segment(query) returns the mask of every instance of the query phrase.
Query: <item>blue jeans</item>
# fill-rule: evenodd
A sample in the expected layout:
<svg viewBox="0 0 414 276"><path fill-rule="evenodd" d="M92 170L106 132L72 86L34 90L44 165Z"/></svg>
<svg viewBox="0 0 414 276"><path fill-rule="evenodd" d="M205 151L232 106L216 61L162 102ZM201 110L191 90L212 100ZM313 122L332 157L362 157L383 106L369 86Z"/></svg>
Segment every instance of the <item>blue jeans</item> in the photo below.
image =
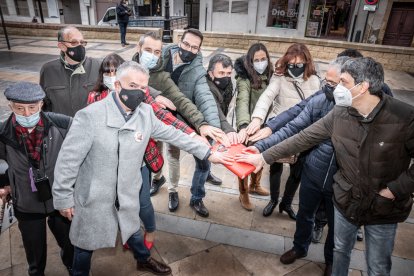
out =
<svg viewBox="0 0 414 276"><path fill-rule="evenodd" d="M126 43L126 38L125 40L127 28L128 23L127 22L125 23L119 22L121 23L118 23L120 30L121 43L124 44Z"/></svg>
<svg viewBox="0 0 414 276"><path fill-rule="evenodd" d="M314 226L316 212L322 200L325 203L329 229L324 249L325 264L333 264L334 232L334 209L332 199L332 192L325 189L321 190L316 183L314 183L307 177L305 173L302 173L300 190L299 193L299 208L296 221L296 229L293 242L294 246L294 250L300 254L307 254L312 237L312 233Z"/></svg>
<svg viewBox="0 0 414 276"><path fill-rule="evenodd" d="M93 251L82 249L75 246L74 249L73 272L73 276L88 276L90 270ZM134 257L137 261L141 263L145 263L150 256L150 252L144 244L144 240L141 231L139 231L134 234L128 239L127 243L131 250L133 251Z"/></svg>
<svg viewBox="0 0 414 276"><path fill-rule="evenodd" d="M194 157L196 165L195 170L192 181L191 192L192 196L191 197L191 202L196 202L202 200L205 196L205 183L207 179L209 172L210 172L211 164L208 160L201 160L195 157Z"/></svg>
<svg viewBox="0 0 414 276"><path fill-rule="evenodd" d="M156 230L155 219L154 209L150 197L151 174L151 173L147 166L141 168L142 181L143 180L139 198L140 202L140 211L139 215L142 222L147 233L148 232L153 232Z"/></svg>
<svg viewBox="0 0 414 276"><path fill-rule="evenodd" d="M380 224L376 225L364 225L365 235L366 254L365 253L368 270L368 275L390 275L391 265L391 256L394 246L394 242L397 226L397 224ZM350 262L350 255L355 243L358 226L351 223L335 208L335 235L334 239L335 243L334 253L333 274L331 275L340 276L347 276Z"/></svg>

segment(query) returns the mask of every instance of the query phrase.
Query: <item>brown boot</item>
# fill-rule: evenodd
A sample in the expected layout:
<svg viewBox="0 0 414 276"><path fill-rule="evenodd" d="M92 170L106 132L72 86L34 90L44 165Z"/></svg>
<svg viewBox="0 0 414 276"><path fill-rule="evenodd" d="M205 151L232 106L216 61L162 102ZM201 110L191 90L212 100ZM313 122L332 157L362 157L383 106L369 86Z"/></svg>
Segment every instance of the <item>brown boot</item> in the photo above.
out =
<svg viewBox="0 0 414 276"><path fill-rule="evenodd" d="M247 210L250 211L254 210L253 209L253 206L250 201L249 199L248 188L248 178L246 177L247 178L243 179L238 178L239 184L239 190L240 194L239 199L242 207Z"/></svg>
<svg viewBox="0 0 414 276"><path fill-rule="evenodd" d="M262 169L257 173L253 173L250 175L251 179L249 190L249 193L253 194L255 193L262 196L268 196L269 194L269 192L260 185L260 182L263 169Z"/></svg>

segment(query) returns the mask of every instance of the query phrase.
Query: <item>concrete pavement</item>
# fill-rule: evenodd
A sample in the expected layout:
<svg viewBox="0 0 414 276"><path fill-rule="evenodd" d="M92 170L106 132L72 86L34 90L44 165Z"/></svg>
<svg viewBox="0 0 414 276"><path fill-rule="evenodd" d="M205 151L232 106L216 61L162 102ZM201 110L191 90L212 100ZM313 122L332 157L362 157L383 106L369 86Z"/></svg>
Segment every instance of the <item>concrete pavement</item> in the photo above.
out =
<svg viewBox="0 0 414 276"><path fill-rule="evenodd" d="M238 200L238 186L236 178L222 166L213 166L213 173L223 179L223 186L206 185L207 194L205 202L210 211L210 217L206 219L195 215L188 206L190 195L189 188L194 168L193 158L183 152L182 159L180 186L180 209L175 213L170 213L167 208L168 194L166 187L162 187L158 195L152 198L156 212L158 233L153 254L171 265L175 275L323 275L323 244L312 245L306 258L287 266L280 263L279 255L291 248L295 225L286 215L275 212L272 216L265 218L260 214L267 202L267 197L253 197L254 210L250 213L242 209ZM41 65L50 60L57 58L59 53L54 40L49 38L11 37L12 51L8 51L4 40L0 40L0 120L5 119L9 114L6 100L3 95L3 91L9 84L23 80L37 82ZM19 230L15 226L0 237L0 275L24 275L27 268ZM132 275L136 273L133 258L131 252L124 252L120 244L116 248L99 250L94 254L92 275ZM414 268L414 243L411 238L414 232L414 212L407 221L399 225L393 256L393 275L409 275ZM397 98L414 105L414 78L407 73L386 70L385 79ZM117 41L92 40L87 45L87 55L101 58L114 51L128 61L136 51L133 45L122 49ZM49 245L47 275L64 275L64 269L59 260L57 245L49 234ZM364 243L357 242L352 257L352 275L361 275L366 268L364 261ZM207 65L210 57L216 53L223 52L235 59L245 52L240 50L203 47L204 64ZM326 69L328 60L316 60L322 74ZM262 185L269 188L268 169L264 169ZM294 201L294 207L297 211L297 196ZM271 55L272 62L279 56ZM287 170L284 171L283 180L287 175Z"/></svg>

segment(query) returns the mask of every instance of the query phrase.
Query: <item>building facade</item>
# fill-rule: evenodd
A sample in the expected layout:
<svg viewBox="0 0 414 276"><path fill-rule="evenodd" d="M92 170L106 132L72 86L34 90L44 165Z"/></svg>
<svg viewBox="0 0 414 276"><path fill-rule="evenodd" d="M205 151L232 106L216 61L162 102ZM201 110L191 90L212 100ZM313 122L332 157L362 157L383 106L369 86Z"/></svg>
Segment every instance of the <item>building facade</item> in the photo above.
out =
<svg viewBox="0 0 414 276"><path fill-rule="evenodd" d="M198 28L203 31L260 34L284 37L330 39L366 43L413 47L414 21L414 0L169 0L169 11L171 16L188 16L188 27ZM108 8L116 6L120 1L116 0L0 0L0 5L6 21L12 21L31 22L34 17L40 22L40 8L42 11L45 23L51 23L95 25L102 19ZM136 17L165 16L166 0L128 0L129 4Z"/></svg>

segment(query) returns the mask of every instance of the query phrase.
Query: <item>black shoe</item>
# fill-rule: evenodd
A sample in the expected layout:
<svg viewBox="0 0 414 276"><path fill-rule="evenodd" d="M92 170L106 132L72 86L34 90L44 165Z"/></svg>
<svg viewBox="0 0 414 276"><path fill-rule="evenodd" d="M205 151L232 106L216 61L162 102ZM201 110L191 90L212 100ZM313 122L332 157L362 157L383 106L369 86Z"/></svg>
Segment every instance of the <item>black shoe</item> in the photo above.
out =
<svg viewBox="0 0 414 276"><path fill-rule="evenodd" d="M168 207L170 212L174 212L178 209L179 203L179 201L178 192L170 192L169 194L169 198Z"/></svg>
<svg viewBox="0 0 414 276"><path fill-rule="evenodd" d="M307 256L307 254L301 254L297 253L292 247L292 249L284 253L280 258L281 263L286 264L290 264L296 261L296 259L302 258Z"/></svg>
<svg viewBox="0 0 414 276"><path fill-rule="evenodd" d="M357 235L356 238L357 236L357 241L363 241L363 232L361 228L359 227L357 231Z"/></svg>
<svg viewBox="0 0 414 276"><path fill-rule="evenodd" d="M165 177L163 175L159 180L153 179L152 184L150 190L150 196L152 196L158 193L159 189L166 181Z"/></svg>
<svg viewBox="0 0 414 276"><path fill-rule="evenodd" d="M204 205L203 201L201 200L195 202L194 201L190 202L190 206L195 210L197 214L203 217L207 217L209 216L209 212L207 208Z"/></svg>
<svg viewBox="0 0 414 276"><path fill-rule="evenodd" d="M323 227L319 227L315 226L312 232L312 243L319 243L322 237L324 227L323 229Z"/></svg>
<svg viewBox="0 0 414 276"><path fill-rule="evenodd" d="M326 264L326 266L324 272L324 276L331 276L332 274L332 264Z"/></svg>
<svg viewBox="0 0 414 276"><path fill-rule="evenodd" d="M137 262L137 268L138 270L147 271L152 273L156 275L167 275L171 274L171 268L167 265L163 263L158 261L151 257L149 257L145 263L143 263Z"/></svg>
<svg viewBox="0 0 414 276"><path fill-rule="evenodd" d="M278 203L278 200L272 200L272 198L263 210L263 216L266 217L270 216L273 212Z"/></svg>
<svg viewBox="0 0 414 276"><path fill-rule="evenodd" d="M131 45L129 43L126 42L123 44L127 45Z"/></svg>
<svg viewBox="0 0 414 276"><path fill-rule="evenodd" d="M279 213L282 213L284 210L292 220L296 220L296 215L291 206L292 205L287 205L282 201L279 205Z"/></svg>
<svg viewBox="0 0 414 276"><path fill-rule="evenodd" d="M220 185L222 184L222 180L215 176L210 172L207 178L207 182L208 182L214 185Z"/></svg>

